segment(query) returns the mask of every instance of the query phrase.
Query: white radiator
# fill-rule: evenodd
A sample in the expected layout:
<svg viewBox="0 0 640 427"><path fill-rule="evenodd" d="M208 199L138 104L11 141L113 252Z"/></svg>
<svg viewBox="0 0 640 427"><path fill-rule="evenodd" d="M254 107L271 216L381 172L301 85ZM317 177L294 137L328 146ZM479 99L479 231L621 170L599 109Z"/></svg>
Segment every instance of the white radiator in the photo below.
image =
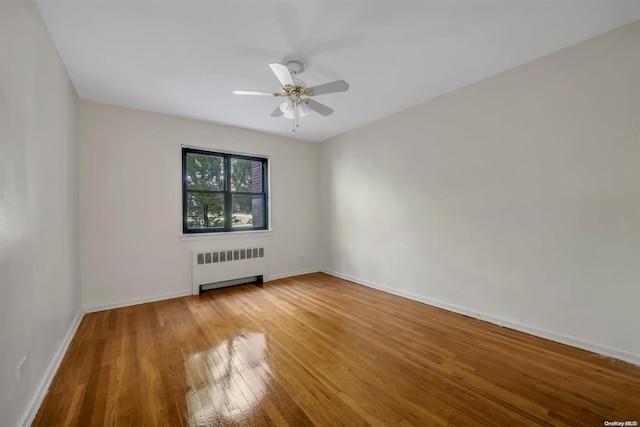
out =
<svg viewBox="0 0 640 427"><path fill-rule="evenodd" d="M192 273L193 295L200 294L201 286L207 285L207 289L229 286L238 279L261 276L266 279L267 271L267 264L265 250L263 247L254 247L250 248L241 248L220 250L204 251L197 251L192 253Z"/></svg>

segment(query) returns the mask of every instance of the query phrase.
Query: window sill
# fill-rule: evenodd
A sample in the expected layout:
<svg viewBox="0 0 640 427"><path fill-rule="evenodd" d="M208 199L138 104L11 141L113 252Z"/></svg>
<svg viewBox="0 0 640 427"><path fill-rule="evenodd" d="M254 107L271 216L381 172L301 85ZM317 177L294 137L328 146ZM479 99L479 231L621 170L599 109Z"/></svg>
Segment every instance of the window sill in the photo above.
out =
<svg viewBox="0 0 640 427"><path fill-rule="evenodd" d="M213 233L193 234L183 234L179 235L179 240L183 242L217 240L231 239L243 237L271 237L272 233L272 230L250 230L246 231L222 232Z"/></svg>

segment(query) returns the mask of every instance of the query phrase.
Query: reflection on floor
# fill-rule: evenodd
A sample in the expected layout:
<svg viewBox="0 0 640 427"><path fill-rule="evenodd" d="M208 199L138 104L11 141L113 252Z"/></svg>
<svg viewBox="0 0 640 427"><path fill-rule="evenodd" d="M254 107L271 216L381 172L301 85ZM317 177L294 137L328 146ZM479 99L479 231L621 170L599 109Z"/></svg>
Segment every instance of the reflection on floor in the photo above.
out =
<svg viewBox="0 0 640 427"><path fill-rule="evenodd" d="M190 425L196 426L207 425L206 421L220 418L228 421L243 422L245 413L251 413L264 395L269 376L268 367L264 355L266 343L263 333L250 333L249 334L224 341L213 349L197 353L188 358L185 364L185 371L188 388L186 396L190 416Z"/></svg>

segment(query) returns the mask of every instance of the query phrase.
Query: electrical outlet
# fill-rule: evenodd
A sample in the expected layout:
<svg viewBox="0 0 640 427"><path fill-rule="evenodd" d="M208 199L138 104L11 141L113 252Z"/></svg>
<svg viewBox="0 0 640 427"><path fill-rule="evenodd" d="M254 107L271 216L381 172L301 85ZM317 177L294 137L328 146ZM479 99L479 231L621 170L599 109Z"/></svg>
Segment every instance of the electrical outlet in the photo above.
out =
<svg viewBox="0 0 640 427"><path fill-rule="evenodd" d="M16 369L16 375L17 381L21 381L24 377L26 374L27 369L28 365L27 363L28 359L25 355L17 364Z"/></svg>

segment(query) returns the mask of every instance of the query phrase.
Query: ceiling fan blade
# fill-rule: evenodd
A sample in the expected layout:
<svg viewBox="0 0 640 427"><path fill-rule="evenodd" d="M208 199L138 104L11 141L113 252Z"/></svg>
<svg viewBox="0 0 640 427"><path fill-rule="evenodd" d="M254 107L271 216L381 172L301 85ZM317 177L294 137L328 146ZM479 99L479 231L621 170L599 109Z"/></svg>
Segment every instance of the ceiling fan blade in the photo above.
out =
<svg viewBox="0 0 640 427"><path fill-rule="evenodd" d="M347 91L349 89L349 85L346 81L342 80L336 81L320 85L308 88L306 89L311 92L311 96L313 96L331 93Z"/></svg>
<svg viewBox="0 0 640 427"><path fill-rule="evenodd" d="M282 109L281 111L279 104L271 114L270 116L273 117L279 117L283 115Z"/></svg>
<svg viewBox="0 0 640 427"><path fill-rule="evenodd" d="M324 116L328 116L332 114L334 110L327 106L311 99L305 99L304 101L308 106L309 108L318 113Z"/></svg>
<svg viewBox="0 0 640 427"><path fill-rule="evenodd" d="M278 63L271 63L270 67L283 87L288 85L291 86L295 86L289 70L286 65Z"/></svg>
<svg viewBox="0 0 640 427"><path fill-rule="evenodd" d="M266 96L277 96L277 95L271 92L255 91L250 91L236 90L238 91L233 91L234 94L241 95L247 95Z"/></svg>

